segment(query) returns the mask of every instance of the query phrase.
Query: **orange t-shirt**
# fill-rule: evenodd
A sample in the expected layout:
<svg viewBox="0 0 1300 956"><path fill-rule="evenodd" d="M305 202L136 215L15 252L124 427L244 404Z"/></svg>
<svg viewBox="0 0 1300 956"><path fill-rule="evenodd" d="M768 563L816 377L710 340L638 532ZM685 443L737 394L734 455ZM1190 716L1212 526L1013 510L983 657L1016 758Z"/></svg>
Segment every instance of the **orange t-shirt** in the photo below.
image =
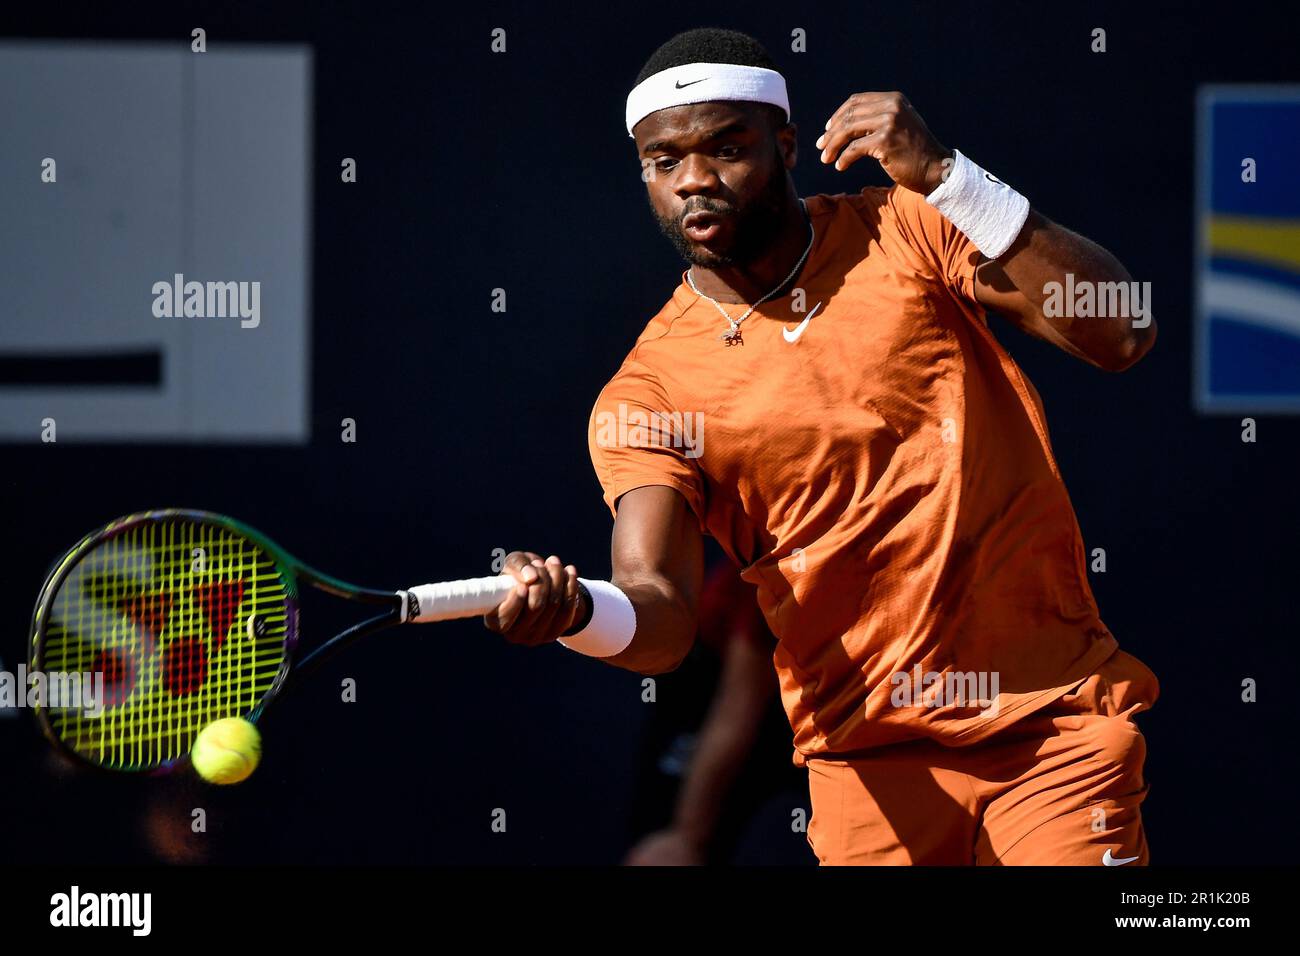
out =
<svg viewBox="0 0 1300 956"><path fill-rule="evenodd" d="M1041 399L991 333L973 292L978 250L919 194L897 186L806 198L816 237L796 287L807 296L798 312L790 295L764 302L742 325L743 344L729 347L719 338L729 327L715 306L682 282L646 328L592 409L589 450L611 512L625 492L648 484L675 487L752 585L777 643L774 659L794 736L795 762L927 736L953 747L975 742L1053 700L1091 673L1118 645L1101 621L1086 578L1085 547L1051 449ZM748 306L723 303L738 318Z"/></svg>

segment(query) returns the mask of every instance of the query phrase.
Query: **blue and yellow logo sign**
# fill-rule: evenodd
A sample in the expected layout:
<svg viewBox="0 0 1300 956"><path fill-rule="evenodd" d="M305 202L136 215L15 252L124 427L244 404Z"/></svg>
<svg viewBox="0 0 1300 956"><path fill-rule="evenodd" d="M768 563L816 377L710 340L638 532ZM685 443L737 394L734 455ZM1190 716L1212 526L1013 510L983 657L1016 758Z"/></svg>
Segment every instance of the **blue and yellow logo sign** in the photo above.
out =
<svg viewBox="0 0 1300 956"><path fill-rule="evenodd" d="M1195 401L1199 410L1214 412L1300 412L1300 86L1270 87L1244 85L1201 87L1198 96L1198 182L1197 197Z"/></svg>

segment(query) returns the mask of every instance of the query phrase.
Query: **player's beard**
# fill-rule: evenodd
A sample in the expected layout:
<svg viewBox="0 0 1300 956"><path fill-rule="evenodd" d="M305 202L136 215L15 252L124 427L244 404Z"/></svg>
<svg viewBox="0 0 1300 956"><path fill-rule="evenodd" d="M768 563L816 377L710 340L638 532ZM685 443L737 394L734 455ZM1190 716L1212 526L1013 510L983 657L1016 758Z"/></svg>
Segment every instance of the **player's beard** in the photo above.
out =
<svg viewBox="0 0 1300 956"><path fill-rule="evenodd" d="M721 252L710 250L691 241L683 231L681 218L660 216L652 206L652 212L660 229L686 261L703 268L744 267L761 257L776 240L782 226L784 209L787 197L787 174L778 152L776 166L764 187L751 201L738 211L732 206L707 197L692 197L690 212L705 211L731 216L732 245Z"/></svg>

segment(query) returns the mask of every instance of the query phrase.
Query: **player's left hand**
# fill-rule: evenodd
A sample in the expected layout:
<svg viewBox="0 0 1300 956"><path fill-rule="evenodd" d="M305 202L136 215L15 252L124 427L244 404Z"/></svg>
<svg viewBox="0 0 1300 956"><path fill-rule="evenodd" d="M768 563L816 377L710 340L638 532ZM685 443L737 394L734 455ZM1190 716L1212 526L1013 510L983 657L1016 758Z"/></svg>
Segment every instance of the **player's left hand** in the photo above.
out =
<svg viewBox="0 0 1300 956"><path fill-rule="evenodd" d="M624 861L625 866L699 866L705 864L705 854L703 849L692 841L682 832L675 829L669 828L649 834L630 850Z"/></svg>
<svg viewBox="0 0 1300 956"><path fill-rule="evenodd" d="M945 170L944 159L952 159L953 153L940 144L903 94L896 92L865 92L852 95L835 112L826 126L826 131L816 142L823 163L832 163L841 172L864 155L874 157L894 182L910 190L927 195L940 185Z"/></svg>

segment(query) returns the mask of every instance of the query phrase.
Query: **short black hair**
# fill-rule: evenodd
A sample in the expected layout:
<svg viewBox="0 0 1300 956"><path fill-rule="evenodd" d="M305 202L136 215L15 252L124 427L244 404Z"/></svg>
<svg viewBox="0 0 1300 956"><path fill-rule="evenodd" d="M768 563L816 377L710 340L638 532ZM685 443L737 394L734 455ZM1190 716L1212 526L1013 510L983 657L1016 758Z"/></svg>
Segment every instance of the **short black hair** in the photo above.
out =
<svg viewBox="0 0 1300 956"><path fill-rule="evenodd" d="M650 57L641 70L634 85L657 73L673 67L696 62L720 63L751 66L776 70L777 66L760 42L748 35L737 31L718 28L696 28L679 33L660 46Z"/></svg>
<svg viewBox="0 0 1300 956"><path fill-rule="evenodd" d="M671 38L654 51L637 76L634 86L655 74L676 66L698 62L731 64L759 67L777 71L778 67L758 40L742 32L722 28L702 27L681 32ZM783 109L771 104L753 104L762 108L769 117L772 131L777 131L789 123Z"/></svg>

